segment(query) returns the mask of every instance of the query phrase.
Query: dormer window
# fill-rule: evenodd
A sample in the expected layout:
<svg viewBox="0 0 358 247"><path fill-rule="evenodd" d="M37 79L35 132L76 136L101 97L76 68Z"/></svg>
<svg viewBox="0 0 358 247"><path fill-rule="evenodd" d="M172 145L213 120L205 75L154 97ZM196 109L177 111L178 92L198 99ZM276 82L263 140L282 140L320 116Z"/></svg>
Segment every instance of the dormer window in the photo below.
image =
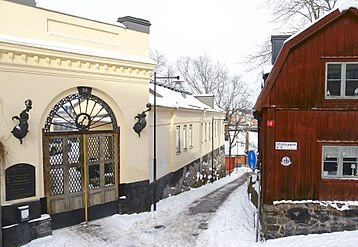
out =
<svg viewBox="0 0 358 247"><path fill-rule="evenodd" d="M326 84L325 97L330 99L331 98L358 98L358 62L331 62L326 64Z"/></svg>

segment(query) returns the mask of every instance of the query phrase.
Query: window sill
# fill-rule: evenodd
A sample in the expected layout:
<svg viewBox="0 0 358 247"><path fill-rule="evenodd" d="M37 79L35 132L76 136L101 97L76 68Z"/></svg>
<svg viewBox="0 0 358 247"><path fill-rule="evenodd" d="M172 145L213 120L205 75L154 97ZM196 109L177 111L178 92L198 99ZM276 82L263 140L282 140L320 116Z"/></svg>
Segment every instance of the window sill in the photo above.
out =
<svg viewBox="0 0 358 247"><path fill-rule="evenodd" d="M358 96L329 96L331 97L325 96L325 99L328 100L347 100L358 99Z"/></svg>
<svg viewBox="0 0 358 247"><path fill-rule="evenodd" d="M336 177L322 176L321 178L324 180L358 180L358 176L346 177Z"/></svg>

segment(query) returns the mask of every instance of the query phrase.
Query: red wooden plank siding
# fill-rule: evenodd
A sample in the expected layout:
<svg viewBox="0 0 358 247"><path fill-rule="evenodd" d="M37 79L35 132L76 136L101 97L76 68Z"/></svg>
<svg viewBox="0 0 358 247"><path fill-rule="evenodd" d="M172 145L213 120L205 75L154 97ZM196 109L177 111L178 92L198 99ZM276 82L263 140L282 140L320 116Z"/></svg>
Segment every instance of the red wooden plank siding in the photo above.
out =
<svg viewBox="0 0 358 247"><path fill-rule="evenodd" d="M321 178L321 153L322 145L332 144L333 145L358 145L358 128L351 125L344 125L348 122L358 118L358 112L353 110L349 111L343 111L309 110L305 111L299 110L292 110L276 109L274 113L274 117L268 119L275 119L275 127L267 127L271 137L267 144L266 152L270 153L263 162L264 166L263 171L263 187L265 191L264 202L269 203L275 200L297 200L310 199L314 200L331 198L346 198L352 200L357 197L358 182L349 180L329 180L345 186L336 188L328 182ZM292 141L297 142L298 150L275 150L275 141ZM280 164L281 160L285 156L290 157L292 162L291 166L285 167Z"/></svg>
<svg viewBox="0 0 358 247"><path fill-rule="evenodd" d="M358 180L350 179L321 179L322 161L322 145L358 145L358 99L325 99L325 62L341 61L339 62L352 61L358 62L358 10L353 10L340 14L335 12L331 15L332 19L326 18L319 22L318 29L314 32L310 29L288 42L279 57L268 82L269 91L262 94L258 100L258 109L262 115L260 138L260 155L262 163L262 175L263 203L271 203L275 200L301 200L305 199L320 200L358 200ZM297 142L298 150L275 150L276 141L286 142L291 141ZM292 163L289 167L285 167L280 164L282 156L290 156ZM266 120L275 120L275 127L266 126Z"/></svg>

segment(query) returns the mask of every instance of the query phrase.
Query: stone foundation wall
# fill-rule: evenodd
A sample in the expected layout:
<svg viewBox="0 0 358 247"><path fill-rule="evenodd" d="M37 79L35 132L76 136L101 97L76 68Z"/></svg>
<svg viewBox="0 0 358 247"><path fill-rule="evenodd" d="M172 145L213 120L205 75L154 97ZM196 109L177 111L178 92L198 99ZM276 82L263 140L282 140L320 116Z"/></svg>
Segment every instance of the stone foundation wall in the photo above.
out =
<svg viewBox="0 0 358 247"><path fill-rule="evenodd" d="M344 231L358 230L358 206L348 206L344 203L314 202L308 203L281 203L274 205L263 205L261 209L261 214L262 236L265 240L270 239L296 235L317 234Z"/></svg>
<svg viewBox="0 0 358 247"><path fill-rule="evenodd" d="M164 187L163 191L160 196L160 199L162 199L172 195L175 195L188 190L192 187L199 187L211 181L212 174L213 176L213 181L217 180L226 175L224 160L225 154L220 150L222 149L218 149L213 152L214 159L212 163L211 153L208 154L186 166L174 173L170 175L170 179L164 183ZM212 172L212 165L214 169Z"/></svg>
<svg viewBox="0 0 358 247"><path fill-rule="evenodd" d="M30 242L35 239L47 236L52 234L51 219L49 215L42 215L41 218L35 219L27 222L23 222L6 227L2 228L3 237L2 246L7 247L17 247Z"/></svg>

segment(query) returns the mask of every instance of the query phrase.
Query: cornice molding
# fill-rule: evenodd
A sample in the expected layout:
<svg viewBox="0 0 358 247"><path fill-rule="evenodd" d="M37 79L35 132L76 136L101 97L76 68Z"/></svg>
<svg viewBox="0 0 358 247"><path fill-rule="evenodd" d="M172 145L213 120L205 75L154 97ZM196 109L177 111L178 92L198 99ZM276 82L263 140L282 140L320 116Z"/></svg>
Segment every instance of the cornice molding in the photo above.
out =
<svg viewBox="0 0 358 247"><path fill-rule="evenodd" d="M128 77L142 79L150 79L151 72L154 68L154 65L135 61L129 61L117 59L100 57L56 51L51 51L44 49L24 47L15 47L15 45L7 45L9 46L0 45L0 66L5 65L9 66L14 65L21 65L23 70L25 65L28 69L34 68L46 70L50 70L53 69L57 71L62 70L65 72L72 72L101 75L106 76Z"/></svg>

